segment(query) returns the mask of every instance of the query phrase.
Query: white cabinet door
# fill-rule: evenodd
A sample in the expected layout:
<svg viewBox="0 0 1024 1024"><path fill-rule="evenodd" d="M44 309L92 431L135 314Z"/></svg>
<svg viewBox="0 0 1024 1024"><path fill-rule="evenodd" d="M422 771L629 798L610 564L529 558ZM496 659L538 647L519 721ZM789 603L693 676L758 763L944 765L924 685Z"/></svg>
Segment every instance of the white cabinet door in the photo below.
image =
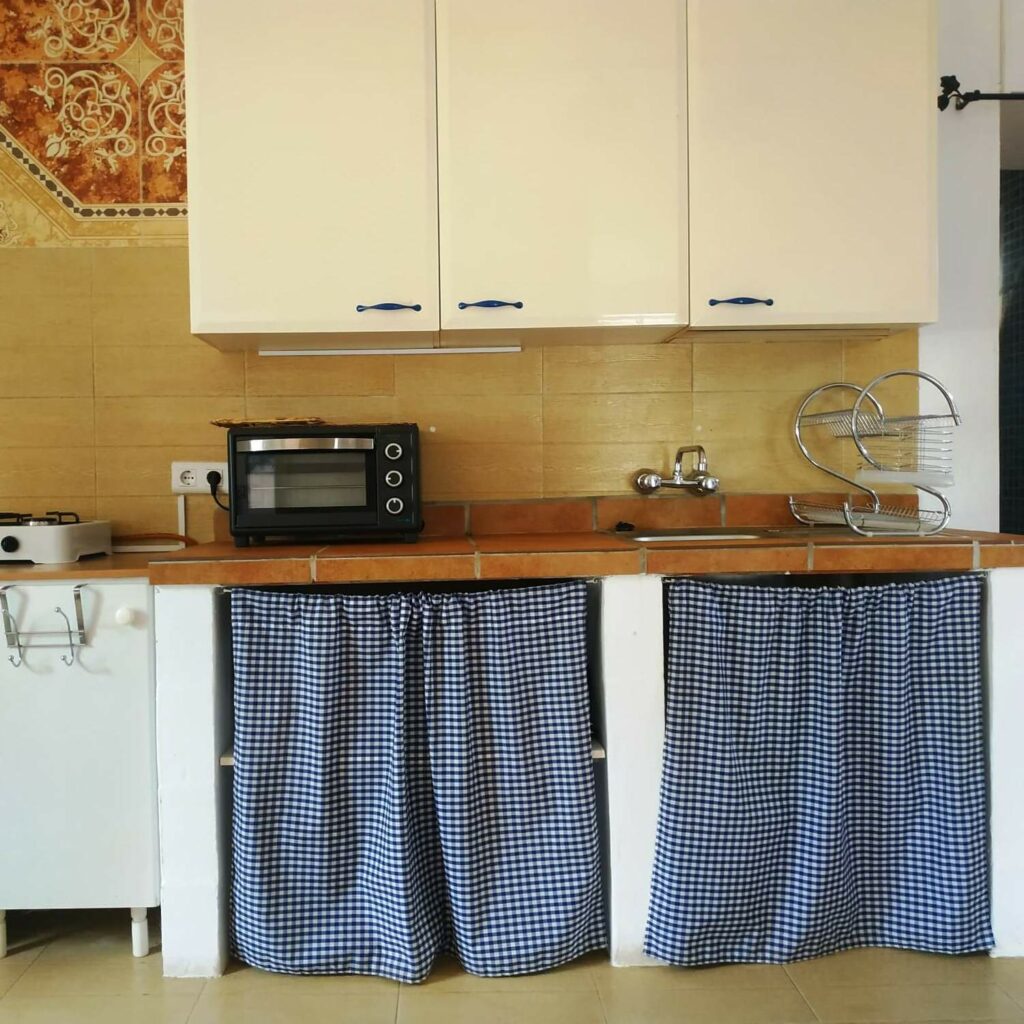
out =
<svg viewBox="0 0 1024 1024"><path fill-rule="evenodd" d="M433 5L431 0L304 0L290 4L270 0L187 0L185 16L192 330L219 345L217 334L432 332L438 329L437 202ZM419 309L358 309L380 304L415 306Z"/></svg>
<svg viewBox="0 0 1024 1024"><path fill-rule="evenodd" d="M661 326L686 324L685 9L683 0L645 0L640 5L604 0L437 0L438 120L442 328ZM494 301L520 305L484 306L468 304Z"/></svg>
<svg viewBox="0 0 1024 1024"><path fill-rule="evenodd" d="M688 0L691 322L694 328L866 324L915 324L936 318L936 33L932 0ZM738 298L772 301L741 304L719 301Z"/></svg>
<svg viewBox="0 0 1024 1024"><path fill-rule="evenodd" d="M159 900L154 687L152 665L152 615L149 585L134 582L87 584L81 590L88 645L76 650L74 664L69 667L59 659L68 649L26 647L20 668L8 661L17 654L0 640L0 823L0 909L156 906ZM65 621L53 610L59 606L76 624L71 584L13 584L6 593L11 613L22 633L62 629ZM118 609L130 610L131 622L117 622Z"/></svg>

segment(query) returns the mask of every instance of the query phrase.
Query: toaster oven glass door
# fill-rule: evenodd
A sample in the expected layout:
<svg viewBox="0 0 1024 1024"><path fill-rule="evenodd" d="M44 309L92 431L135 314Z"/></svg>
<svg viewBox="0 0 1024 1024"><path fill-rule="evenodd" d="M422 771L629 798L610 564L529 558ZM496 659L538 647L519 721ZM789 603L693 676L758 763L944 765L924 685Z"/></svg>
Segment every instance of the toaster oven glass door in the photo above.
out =
<svg viewBox="0 0 1024 1024"><path fill-rule="evenodd" d="M288 439L247 440L240 443L237 455L239 461L243 518L252 526L315 526L323 524L352 525L372 524L376 518L375 456L372 440L359 438L298 438Z"/></svg>
<svg viewBox="0 0 1024 1024"><path fill-rule="evenodd" d="M359 452L282 452L248 455L246 471L250 509L254 511L273 510L285 512L361 508L368 506L367 456Z"/></svg>

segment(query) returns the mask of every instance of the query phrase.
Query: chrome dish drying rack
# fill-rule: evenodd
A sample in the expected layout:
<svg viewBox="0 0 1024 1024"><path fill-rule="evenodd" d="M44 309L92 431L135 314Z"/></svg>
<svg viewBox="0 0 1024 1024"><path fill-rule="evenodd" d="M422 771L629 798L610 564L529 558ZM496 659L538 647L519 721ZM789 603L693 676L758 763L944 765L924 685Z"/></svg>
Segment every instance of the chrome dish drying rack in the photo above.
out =
<svg viewBox="0 0 1024 1024"><path fill-rule="evenodd" d="M801 403L794 422L794 438L808 463L864 496L855 503L848 498L838 505L789 497L789 507L796 520L808 525L845 525L862 536L911 535L927 536L941 531L948 524L952 507L940 488L953 486L953 436L962 420L951 394L940 381L921 370L896 370L880 375L864 387L845 382L828 383L812 391ZM919 378L936 389L948 405L948 413L901 416L887 416L874 391L887 380L907 376ZM862 463L852 478L813 457L803 435L809 427L827 431L833 438L853 440ZM935 498L940 507L936 509L920 509L885 503L871 484L906 484ZM844 390L857 395L850 408L816 412L809 411L823 394Z"/></svg>

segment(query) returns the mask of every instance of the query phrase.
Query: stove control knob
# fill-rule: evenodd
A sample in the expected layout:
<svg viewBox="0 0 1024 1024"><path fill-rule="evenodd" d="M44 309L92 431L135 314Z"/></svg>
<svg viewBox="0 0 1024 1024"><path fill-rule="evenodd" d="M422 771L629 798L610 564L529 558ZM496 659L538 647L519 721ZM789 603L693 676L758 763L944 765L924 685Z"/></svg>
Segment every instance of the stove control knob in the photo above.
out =
<svg viewBox="0 0 1024 1024"><path fill-rule="evenodd" d="M131 625L134 621L135 615L134 611L131 607L122 606L117 609L114 616L116 624L124 626Z"/></svg>
<svg viewBox="0 0 1024 1024"><path fill-rule="evenodd" d="M0 550L8 554L16 552L19 549L20 545L18 538L9 535L0 539Z"/></svg>
<svg viewBox="0 0 1024 1024"><path fill-rule="evenodd" d="M385 476L385 482L388 487L395 488L399 487L403 481L403 476L401 472L397 470L389 470Z"/></svg>
<svg viewBox="0 0 1024 1024"><path fill-rule="evenodd" d="M391 442L384 446L384 454L387 459L391 461L396 461L401 458L404 453L402 445L396 442Z"/></svg>
<svg viewBox="0 0 1024 1024"><path fill-rule="evenodd" d="M387 500L385 507L387 512L393 515L398 515L404 510L404 502L399 497L392 497Z"/></svg>

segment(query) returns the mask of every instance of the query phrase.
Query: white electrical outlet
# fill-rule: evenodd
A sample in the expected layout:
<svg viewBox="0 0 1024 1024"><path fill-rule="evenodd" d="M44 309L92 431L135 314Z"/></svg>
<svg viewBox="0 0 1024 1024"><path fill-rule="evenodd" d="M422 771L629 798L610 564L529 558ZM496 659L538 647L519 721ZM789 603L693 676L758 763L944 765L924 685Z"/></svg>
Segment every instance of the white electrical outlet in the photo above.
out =
<svg viewBox="0 0 1024 1024"><path fill-rule="evenodd" d="M171 463L171 491L175 494L210 494L210 489L206 474L214 470L221 474L221 480L218 486L218 493L228 493L227 462L191 462L183 461Z"/></svg>

